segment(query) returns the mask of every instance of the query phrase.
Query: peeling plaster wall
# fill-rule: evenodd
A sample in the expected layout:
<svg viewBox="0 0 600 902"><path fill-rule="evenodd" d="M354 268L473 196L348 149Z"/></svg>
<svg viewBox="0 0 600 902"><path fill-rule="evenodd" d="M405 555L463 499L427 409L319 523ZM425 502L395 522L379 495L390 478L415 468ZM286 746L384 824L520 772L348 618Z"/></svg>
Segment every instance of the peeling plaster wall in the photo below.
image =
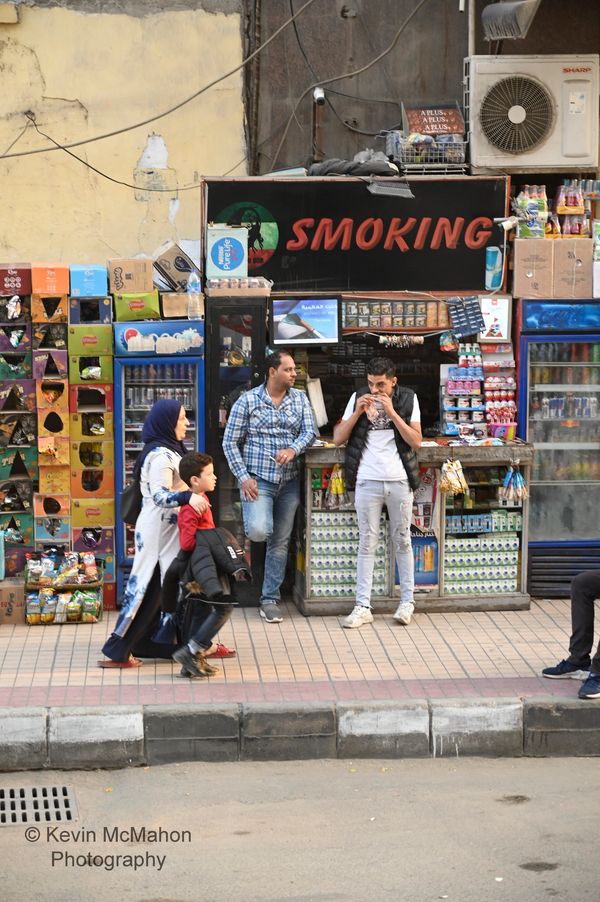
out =
<svg viewBox="0 0 600 902"><path fill-rule="evenodd" d="M89 3L49 2L20 6L20 24L0 26L0 155L46 147L51 143L37 132L24 113L32 111L39 129L60 143L71 143L110 132L162 113L242 61L241 24L237 2L102 2ZM60 150L0 160L0 261L58 259L70 262L101 262L109 256L150 253L167 239L198 239L200 223L200 190L180 190L197 181L202 174L219 175L236 166L244 156L242 74L237 73L180 109L149 125L106 139L71 149L88 164L134 188L114 184ZM150 188L168 189L154 194Z"/></svg>

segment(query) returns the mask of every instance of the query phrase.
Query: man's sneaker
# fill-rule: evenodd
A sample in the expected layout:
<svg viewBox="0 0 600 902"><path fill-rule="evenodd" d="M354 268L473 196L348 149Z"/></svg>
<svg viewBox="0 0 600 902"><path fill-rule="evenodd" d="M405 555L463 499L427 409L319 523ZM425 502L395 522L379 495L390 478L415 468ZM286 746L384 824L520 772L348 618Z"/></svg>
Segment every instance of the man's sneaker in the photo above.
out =
<svg viewBox="0 0 600 902"><path fill-rule="evenodd" d="M600 698L600 674L590 673L588 677L582 685L578 694L579 698L584 699L593 699Z"/></svg>
<svg viewBox="0 0 600 902"><path fill-rule="evenodd" d="M397 622L403 625L409 625L411 621L414 610L414 604L409 602L407 603L401 603L397 609L393 616Z"/></svg>
<svg viewBox="0 0 600 902"><path fill-rule="evenodd" d="M189 649L186 644L173 653L172 658L182 666L182 677L185 669L186 675L192 678L203 678L208 676L209 674L200 670L197 663L196 657Z"/></svg>
<svg viewBox="0 0 600 902"><path fill-rule="evenodd" d="M546 668L542 670L542 676L552 679L567 679L586 680L589 675L589 671L581 669L575 665L571 664L568 660L564 659L555 666Z"/></svg>
<svg viewBox="0 0 600 902"><path fill-rule="evenodd" d="M269 623L280 623L283 619L279 606L275 603L260 604L260 616L265 619Z"/></svg>
<svg viewBox="0 0 600 902"><path fill-rule="evenodd" d="M366 624L369 624L373 622L373 616L370 608L363 605L355 605L353 610L342 622L343 627L349 629L359 628Z"/></svg>

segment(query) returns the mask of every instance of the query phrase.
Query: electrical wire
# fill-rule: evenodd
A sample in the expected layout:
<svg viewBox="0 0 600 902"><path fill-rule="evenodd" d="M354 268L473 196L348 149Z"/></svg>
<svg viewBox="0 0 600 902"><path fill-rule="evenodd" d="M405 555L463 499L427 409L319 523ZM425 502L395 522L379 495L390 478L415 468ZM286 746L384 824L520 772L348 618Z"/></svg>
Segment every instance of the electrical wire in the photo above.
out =
<svg viewBox="0 0 600 902"><path fill-rule="evenodd" d="M394 48L403 32L414 17L429 0L420 0L415 7L404 20L396 32L392 41L388 47L375 57L368 63L356 69L344 74L326 79L321 80L308 86L298 99L290 115L287 120L284 132L275 152L273 160L273 165L275 166L289 130L291 124L301 103L307 95L317 87L327 85L334 82L355 76L362 73L370 68L390 53Z"/></svg>
<svg viewBox="0 0 600 902"><path fill-rule="evenodd" d="M238 65L224 74L218 77L191 95L165 111L152 117L128 126L90 138L64 144L53 143L57 146L33 149L14 153L4 153L0 159L7 159L54 151L60 149L65 150L113 137L146 126L163 118L178 110L245 67L254 58L265 48L303 12L315 2L315 0L307 0L292 18L288 18L272 35Z"/></svg>
<svg viewBox="0 0 600 902"><path fill-rule="evenodd" d="M55 145L57 149L61 149L88 168L102 177L116 184L124 186L139 191L158 193L168 193L173 195L181 191L197 189L201 186L201 182L194 183L190 185L186 186L170 188L153 188L136 185L117 179L103 172L74 153L65 146L58 143L49 135L42 131L37 124L33 113L29 112L25 114L33 125L37 132Z"/></svg>

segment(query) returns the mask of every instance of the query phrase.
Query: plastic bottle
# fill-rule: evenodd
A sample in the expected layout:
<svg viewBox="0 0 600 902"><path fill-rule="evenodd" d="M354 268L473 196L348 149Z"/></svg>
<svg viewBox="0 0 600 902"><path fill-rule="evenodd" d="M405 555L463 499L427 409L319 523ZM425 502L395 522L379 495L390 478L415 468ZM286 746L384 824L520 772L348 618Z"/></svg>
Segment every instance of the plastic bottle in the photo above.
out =
<svg viewBox="0 0 600 902"><path fill-rule="evenodd" d="M187 287L187 316L189 320L202 320L202 308L200 298L200 292L201 284L197 273L192 272L188 280Z"/></svg>

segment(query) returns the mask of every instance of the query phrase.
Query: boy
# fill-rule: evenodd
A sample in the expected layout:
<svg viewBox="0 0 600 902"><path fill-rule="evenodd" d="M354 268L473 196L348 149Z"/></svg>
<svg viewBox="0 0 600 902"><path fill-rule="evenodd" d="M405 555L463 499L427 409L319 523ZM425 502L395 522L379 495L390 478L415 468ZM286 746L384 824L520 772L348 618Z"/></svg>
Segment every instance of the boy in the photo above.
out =
<svg viewBox="0 0 600 902"><path fill-rule="evenodd" d="M208 613L188 643L173 654L173 659L182 665L182 675L197 678L213 675L219 671L205 660L213 649L213 638L230 616L233 609L232 605L219 605L219 610L207 603ZM216 528L210 507L201 515L188 504L180 506L178 522L181 549L167 571L163 584L163 598L177 596L179 582L187 566L190 557L196 546L196 535L199 530ZM179 464L179 475L195 494L204 494L214 490L217 481L212 459L209 455L194 451L184 455Z"/></svg>

